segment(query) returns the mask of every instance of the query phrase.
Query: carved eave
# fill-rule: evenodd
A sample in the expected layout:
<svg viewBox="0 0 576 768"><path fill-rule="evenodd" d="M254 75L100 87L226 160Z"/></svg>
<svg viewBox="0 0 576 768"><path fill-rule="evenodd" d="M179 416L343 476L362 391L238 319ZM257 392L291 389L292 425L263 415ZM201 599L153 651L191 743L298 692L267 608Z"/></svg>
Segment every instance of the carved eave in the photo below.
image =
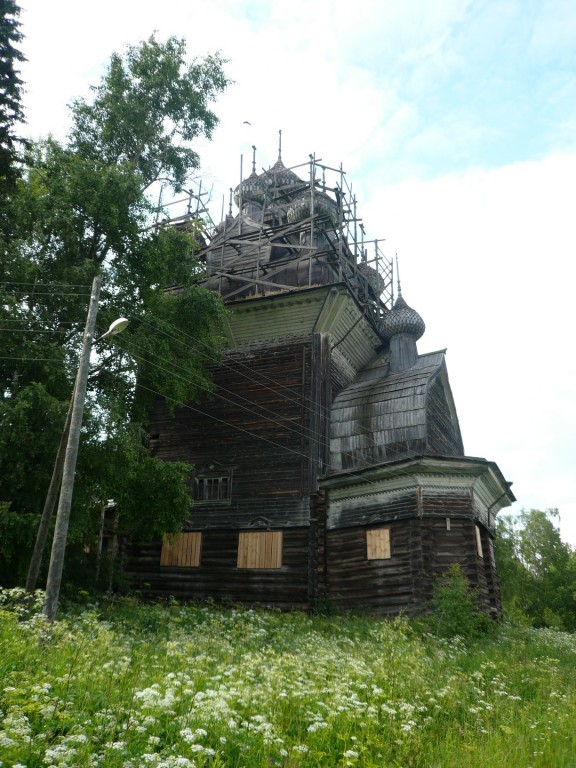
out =
<svg viewBox="0 0 576 768"><path fill-rule="evenodd" d="M382 464L351 472L341 472L322 478L319 482L320 489L327 491L329 498L328 528L388 521L397 517L386 512L392 502L406 495L416 496L469 497L471 501L472 516L492 530L495 517L499 510L510 505L516 499L510 489L511 483L507 482L496 464L483 458L465 457L437 457L421 456L410 459ZM421 516L427 514L420 505L418 509L402 516ZM357 515L354 511L362 509Z"/></svg>

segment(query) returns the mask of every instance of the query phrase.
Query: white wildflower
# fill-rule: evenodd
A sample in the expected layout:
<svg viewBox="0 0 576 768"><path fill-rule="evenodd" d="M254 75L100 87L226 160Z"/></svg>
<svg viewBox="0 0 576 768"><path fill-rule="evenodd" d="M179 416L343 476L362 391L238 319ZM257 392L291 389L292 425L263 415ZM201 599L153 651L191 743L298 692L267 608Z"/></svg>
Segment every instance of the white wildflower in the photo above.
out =
<svg viewBox="0 0 576 768"><path fill-rule="evenodd" d="M125 748L126 746L126 742L122 741L113 741L115 742L110 742L106 745L109 749L116 750L121 750Z"/></svg>

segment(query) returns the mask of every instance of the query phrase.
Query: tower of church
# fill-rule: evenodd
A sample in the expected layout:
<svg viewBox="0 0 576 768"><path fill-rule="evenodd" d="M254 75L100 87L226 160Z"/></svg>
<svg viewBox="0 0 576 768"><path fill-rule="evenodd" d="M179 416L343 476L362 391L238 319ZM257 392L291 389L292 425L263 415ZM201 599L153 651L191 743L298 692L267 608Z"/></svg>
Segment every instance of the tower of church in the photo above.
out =
<svg viewBox="0 0 576 768"><path fill-rule="evenodd" d="M214 229L200 256L206 267L206 286L220 293L227 307L227 345L222 360L213 370L215 389L210 399L171 415L160 400L150 417L158 457L187 461L196 467L190 481L194 502L182 533L173 539L130 546L130 566L136 586L152 595L170 594L182 599L209 597L308 609L324 597L349 608L365 607L386 614L423 611L430 600L435 578L457 561L489 611L499 613L500 601L493 551L495 514L515 498L495 463L465 455L443 350L421 354L416 346L425 329L424 321L393 287L393 270L377 239L368 239L344 170L325 165L314 158L292 169L284 166L280 143L277 163L257 174L255 147L251 174L231 192L229 212Z"/></svg>

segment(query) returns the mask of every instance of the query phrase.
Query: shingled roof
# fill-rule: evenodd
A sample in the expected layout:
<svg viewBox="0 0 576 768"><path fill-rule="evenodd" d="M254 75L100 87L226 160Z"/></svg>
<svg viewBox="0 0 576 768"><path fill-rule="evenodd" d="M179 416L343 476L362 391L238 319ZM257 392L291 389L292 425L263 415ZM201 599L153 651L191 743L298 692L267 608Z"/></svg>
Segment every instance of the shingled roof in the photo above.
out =
<svg viewBox="0 0 576 768"><path fill-rule="evenodd" d="M416 363L410 369L395 373L389 372L388 353L383 353L358 374L355 380L336 397L332 407L330 468L332 472L363 467L417 455L464 456L464 451L456 412L450 388L445 361L445 350L418 356Z"/></svg>

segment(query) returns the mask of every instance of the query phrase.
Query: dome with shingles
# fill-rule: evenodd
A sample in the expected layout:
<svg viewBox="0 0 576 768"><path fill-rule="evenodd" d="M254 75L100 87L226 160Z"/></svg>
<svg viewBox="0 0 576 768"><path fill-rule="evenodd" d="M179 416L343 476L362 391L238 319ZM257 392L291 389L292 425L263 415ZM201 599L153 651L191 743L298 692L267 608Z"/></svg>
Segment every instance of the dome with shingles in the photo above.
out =
<svg viewBox="0 0 576 768"><path fill-rule="evenodd" d="M385 281L378 271L378 270L370 266L366 262L361 262L358 266L358 270L366 279L378 296L384 291L385 285Z"/></svg>
<svg viewBox="0 0 576 768"><path fill-rule="evenodd" d="M271 191L278 190L283 193L290 192L303 187L304 183L294 172L284 166L280 158L274 165L262 174L258 174L253 170L252 174L241 182L234 191L234 200L236 205L240 205L240 192L242 192L242 202L253 202L263 206L270 201Z"/></svg>
<svg viewBox="0 0 576 768"><path fill-rule="evenodd" d="M242 198L243 202L254 202L262 205L264 204L267 191L267 183L263 175L257 175L254 170L249 177L243 180L241 184L237 186L234 192L234 200L237 206L240 204L240 190L242 193Z"/></svg>
<svg viewBox="0 0 576 768"><path fill-rule="evenodd" d="M320 191L314 191L314 211L316 215L327 216L333 226L338 222L339 212L338 202L325 193ZM311 191L308 189L298 195L290 206L287 211L287 219L291 223L308 218L311 214L312 201L311 198Z"/></svg>
<svg viewBox="0 0 576 768"><path fill-rule="evenodd" d="M263 173L260 177L270 186L283 191L287 191L291 188L303 187L303 181L291 170L285 167L281 159L279 157L275 164L268 170Z"/></svg>
<svg viewBox="0 0 576 768"><path fill-rule="evenodd" d="M424 333L425 329L425 323L420 315L406 303L401 294L399 294L392 310L385 314L379 324L379 329L380 333L384 338L389 340L394 336L400 334L407 334L411 336L416 340L420 339Z"/></svg>

